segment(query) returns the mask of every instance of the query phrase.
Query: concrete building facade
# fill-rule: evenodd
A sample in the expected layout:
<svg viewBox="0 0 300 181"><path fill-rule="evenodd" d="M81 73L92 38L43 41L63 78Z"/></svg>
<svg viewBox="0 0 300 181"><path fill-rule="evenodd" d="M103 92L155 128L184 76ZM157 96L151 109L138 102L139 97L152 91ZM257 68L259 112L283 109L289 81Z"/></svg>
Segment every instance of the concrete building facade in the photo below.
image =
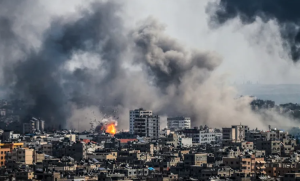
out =
<svg viewBox="0 0 300 181"><path fill-rule="evenodd" d="M158 138L160 134L160 117L157 115L147 116L143 115L145 116L136 117L134 120L134 134L139 136L141 137L145 137Z"/></svg>
<svg viewBox="0 0 300 181"><path fill-rule="evenodd" d="M192 142L195 143L205 144L215 142L220 142L222 139L222 133L210 128L204 129L203 130L196 128L192 129L189 129L181 130L180 133L185 135L187 137L192 138Z"/></svg>
<svg viewBox="0 0 300 181"><path fill-rule="evenodd" d="M171 118L167 118L167 125L170 130L174 130L189 129L191 128L191 121L190 117L173 117Z"/></svg>
<svg viewBox="0 0 300 181"><path fill-rule="evenodd" d="M134 122L135 118L142 116L152 116L152 111L150 110L144 110L143 108L139 108L141 109L130 110L129 115L130 124L129 126L131 135L132 134L134 134Z"/></svg>
<svg viewBox="0 0 300 181"><path fill-rule="evenodd" d="M45 128L45 121L44 120L40 120L40 131L42 131L43 132Z"/></svg>
<svg viewBox="0 0 300 181"><path fill-rule="evenodd" d="M196 165L201 166L202 164L206 164L207 162L207 153L196 153L194 154L185 154L184 157L184 165L187 166Z"/></svg>
<svg viewBox="0 0 300 181"><path fill-rule="evenodd" d="M35 154L33 149L19 148L20 149L16 149L12 150L11 154L9 156L8 154L8 159L11 160L18 162L21 162L27 165L32 165L34 163L35 157L34 159L35 155Z"/></svg>
<svg viewBox="0 0 300 181"><path fill-rule="evenodd" d="M27 123L23 123L23 134L33 133L35 130L35 121L30 121Z"/></svg>
<svg viewBox="0 0 300 181"><path fill-rule="evenodd" d="M9 148L0 148L0 167L5 166L6 156L7 153L11 151L10 150Z"/></svg>
<svg viewBox="0 0 300 181"><path fill-rule="evenodd" d="M32 133L36 131L44 131L44 121L33 117L32 118L28 123L23 123L23 134Z"/></svg>
<svg viewBox="0 0 300 181"><path fill-rule="evenodd" d="M245 139L245 135L246 137L247 132L249 132L249 127L245 125L232 125L232 127L230 128L222 128L223 138L225 140L230 140L234 142L238 142L246 140Z"/></svg>

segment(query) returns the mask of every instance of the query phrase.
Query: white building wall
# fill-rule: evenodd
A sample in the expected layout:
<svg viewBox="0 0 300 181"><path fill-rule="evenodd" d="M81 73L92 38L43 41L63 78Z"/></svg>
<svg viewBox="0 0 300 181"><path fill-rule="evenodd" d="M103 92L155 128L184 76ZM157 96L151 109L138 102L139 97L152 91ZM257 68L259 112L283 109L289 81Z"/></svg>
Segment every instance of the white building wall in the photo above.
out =
<svg viewBox="0 0 300 181"><path fill-rule="evenodd" d="M41 120L40 121L40 130L43 131L44 131L45 125L45 121Z"/></svg>
<svg viewBox="0 0 300 181"><path fill-rule="evenodd" d="M193 145L192 142L192 138L186 138L188 137L184 138L179 138L180 144L182 147L191 147Z"/></svg>
<svg viewBox="0 0 300 181"><path fill-rule="evenodd" d="M167 125L169 129L173 130L190 129L191 127L191 119L188 117L175 117L173 118L167 118Z"/></svg>
<svg viewBox="0 0 300 181"><path fill-rule="evenodd" d="M222 139L222 133L206 130L202 130L204 131L200 131L199 134L199 143L202 144L206 144L214 142L220 142Z"/></svg>
<svg viewBox="0 0 300 181"><path fill-rule="evenodd" d="M70 141L75 142L76 142L76 135L74 134L68 134L64 136L66 137L64 138L69 138Z"/></svg>

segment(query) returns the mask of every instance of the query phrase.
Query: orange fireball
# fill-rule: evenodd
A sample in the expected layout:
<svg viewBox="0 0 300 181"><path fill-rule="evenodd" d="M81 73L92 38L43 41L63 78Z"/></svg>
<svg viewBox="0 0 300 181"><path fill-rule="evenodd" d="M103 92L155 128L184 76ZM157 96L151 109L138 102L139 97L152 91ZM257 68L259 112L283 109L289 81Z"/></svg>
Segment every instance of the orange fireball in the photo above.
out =
<svg viewBox="0 0 300 181"><path fill-rule="evenodd" d="M112 124L108 124L106 128L106 133L112 134L112 135L116 134L116 128L114 123L110 123Z"/></svg>

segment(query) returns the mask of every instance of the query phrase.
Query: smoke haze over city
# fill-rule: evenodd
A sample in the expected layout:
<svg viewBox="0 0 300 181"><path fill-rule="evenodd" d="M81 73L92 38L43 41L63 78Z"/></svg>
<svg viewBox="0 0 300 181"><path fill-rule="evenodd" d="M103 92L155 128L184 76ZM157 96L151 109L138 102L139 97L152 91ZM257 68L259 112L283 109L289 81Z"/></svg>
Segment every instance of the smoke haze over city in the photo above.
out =
<svg viewBox="0 0 300 181"><path fill-rule="evenodd" d="M204 124L220 127L230 124L249 124L253 127L267 128L268 124L287 126L295 124L293 119L279 114L273 110L266 110L259 114L252 111L250 104L253 98L246 95L255 95L255 91L235 86L250 81L256 84L297 84L300 75L299 66L299 27L297 15L281 6L281 1L265 1L275 8L283 8L280 14L276 14L279 10L265 9L263 3L259 12L246 8L237 1L232 0L212 1L151 1L141 2L137 0L129 1L38 1L27 0L21 1L0 1L0 80L3 98L26 100L32 105L27 111L29 115L43 118L47 124L60 124L64 127L78 127L88 129L92 120L102 120L105 115L118 117L118 126L122 129L128 129L129 110L141 107L152 110L162 116L174 116L179 115L190 116L195 127ZM249 5L256 2L246 1ZM284 94L290 94L287 89Z"/></svg>

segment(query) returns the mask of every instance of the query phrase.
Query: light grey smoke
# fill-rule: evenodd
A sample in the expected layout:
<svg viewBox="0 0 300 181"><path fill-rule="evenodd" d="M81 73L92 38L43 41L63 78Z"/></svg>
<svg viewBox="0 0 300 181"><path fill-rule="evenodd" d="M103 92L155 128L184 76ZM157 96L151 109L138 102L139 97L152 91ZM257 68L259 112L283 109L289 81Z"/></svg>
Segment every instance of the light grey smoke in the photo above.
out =
<svg viewBox="0 0 300 181"><path fill-rule="evenodd" d="M9 54L1 58L4 65L4 85L10 88L12 96L30 101L33 105L26 114L41 117L49 124L59 124L87 129L91 121L103 119L104 115L119 117L118 125L122 128L128 128L128 110L139 107L150 109L159 114L172 116L179 115L192 116L193 125L206 124L219 127L242 123L246 124L250 123L257 126L264 126L264 117L254 114L251 110L249 104L251 100L247 98L233 99L236 94L233 88L225 84L224 75L215 75L214 70L221 64L221 57L214 52L190 50L164 32L164 25L160 24L158 20L151 18L143 19L136 27L125 28L121 17L122 7L118 2L92 2L87 8L79 9L75 16L60 16L52 18L51 23L47 26L43 26L37 34L41 36L37 48L33 45L26 48L22 45L31 44L22 32L12 29L19 22L13 18L1 14L0 23L8 26L0 27L1 53L19 51L18 56ZM278 122L281 118L273 117L273 121ZM12 46L5 46L4 42L8 42ZM0 4L7 8L11 7L4 4Z"/></svg>

